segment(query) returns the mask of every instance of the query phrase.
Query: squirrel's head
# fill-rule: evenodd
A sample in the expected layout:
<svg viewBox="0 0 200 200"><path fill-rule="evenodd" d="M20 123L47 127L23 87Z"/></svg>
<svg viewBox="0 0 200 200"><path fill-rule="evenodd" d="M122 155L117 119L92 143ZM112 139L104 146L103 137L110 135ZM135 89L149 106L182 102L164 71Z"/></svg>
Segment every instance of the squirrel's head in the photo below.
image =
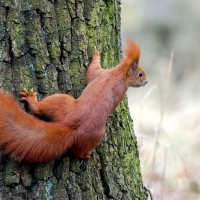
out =
<svg viewBox="0 0 200 200"><path fill-rule="evenodd" d="M138 87L146 85L148 82L145 71L140 67L138 65L139 60L138 62L138 60L134 60L131 64L127 75L127 82L129 87Z"/></svg>
<svg viewBox="0 0 200 200"><path fill-rule="evenodd" d="M126 79L129 87L138 87L146 85L148 83L145 72L144 71L141 67L138 66L140 57L140 49L138 45L133 41L131 39L127 39L127 44L124 54L125 52L125 55L123 61L124 67L126 71Z"/></svg>

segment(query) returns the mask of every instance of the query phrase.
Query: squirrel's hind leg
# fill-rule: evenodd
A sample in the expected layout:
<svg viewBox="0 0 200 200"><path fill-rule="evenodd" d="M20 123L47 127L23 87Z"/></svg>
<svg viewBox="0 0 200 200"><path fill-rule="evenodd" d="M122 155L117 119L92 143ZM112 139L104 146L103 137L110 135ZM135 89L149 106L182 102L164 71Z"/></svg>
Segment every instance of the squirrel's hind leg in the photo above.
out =
<svg viewBox="0 0 200 200"><path fill-rule="evenodd" d="M72 150L72 154L76 157L82 159L86 159L91 157L91 151L80 151L74 148Z"/></svg>
<svg viewBox="0 0 200 200"><path fill-rule="evenodd" d="M31 110L36 116L41 117L47 120L52 120L50 121L56 122L63 123L63 122L68 112L68 114L73 113L76 103L76 99L66 94L56 94L49 96L46 97L40 101L37 101L37 99L36 94L32 88L29 93L25 87L24 90L24 91L19 93L23 96L21 99L21 101L23 101L27 102Z"/></svg>
<svg viewBox="0 0 200 200"><path fill-rule="evenodd" d="M29 106L29 107L34 114L38 114L39 111L38 108L37 93L35 92L34 91L33 87L30 91L30 92L25 88L23 88L23 92L20 92L20 95L23 96L20 100L20 101L27 102Z"/></svg>

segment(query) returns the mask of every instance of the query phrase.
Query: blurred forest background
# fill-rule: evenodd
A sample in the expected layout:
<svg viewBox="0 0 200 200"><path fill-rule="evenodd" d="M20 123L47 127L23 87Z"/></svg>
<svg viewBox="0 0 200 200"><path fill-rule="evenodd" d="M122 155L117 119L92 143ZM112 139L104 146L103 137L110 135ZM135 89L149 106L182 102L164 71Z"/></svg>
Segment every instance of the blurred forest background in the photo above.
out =
<svg viewBox="0 0 200 200"><path fill-rule="evenodd" d="M128 89L129 105L132 117L134 121L134 126L138 141L143 179L145 186L150 189L153 195L155 200L200 200L200 194L200 108L200 24L200 0L195 0L191 1L171 0L166 1L162 0L142 0L138 1L134 0L124 0L122 3L122 41L124 46L127 37L131 37L140 45L141 51L140 65L144 68L148 76L149 83L143 88L132 88Z"/></svg>

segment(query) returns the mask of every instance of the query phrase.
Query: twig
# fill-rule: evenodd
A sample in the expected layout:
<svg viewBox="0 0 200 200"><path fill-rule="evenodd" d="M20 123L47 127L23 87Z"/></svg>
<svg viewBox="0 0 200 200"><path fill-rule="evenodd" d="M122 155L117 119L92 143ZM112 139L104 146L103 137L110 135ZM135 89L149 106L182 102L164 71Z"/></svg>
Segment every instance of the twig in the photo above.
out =
<svg viewBox="0 0 200 200"><path fill-rule="evenodd" d="M147 193L148 194L150 194L147 196L150 196L151 200L153 200L153 197L151 191L145 187L144 188Z"/></svg>

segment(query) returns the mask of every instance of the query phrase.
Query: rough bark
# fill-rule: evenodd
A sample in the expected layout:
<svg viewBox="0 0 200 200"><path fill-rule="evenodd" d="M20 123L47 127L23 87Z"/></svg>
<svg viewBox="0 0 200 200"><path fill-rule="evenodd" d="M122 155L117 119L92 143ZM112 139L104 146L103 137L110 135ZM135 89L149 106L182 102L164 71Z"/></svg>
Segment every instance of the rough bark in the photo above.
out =
<svg viewBox="0 0 200 200"><path fill-rule="evenodd" d="M79 96L86 85L85 78L85 73L93 51L93 46L97 46L101 53L102 58L101 62L103 67L110 68L118 63L120 55L120 1L114 0L11 0L2 0L0 8L0 84L8 91L12 91L19 99L19 93L23 87L29 88L33 87L38 93L40 98L58 92L71 94L75 97ZM24 164L16 162L8 156L0 156L0 199L49 199L91 200L96 199L146 199L146 194L142 182L136 139L132 127L132 123L127 106L127 100L125 99L108 120L105 137L97 149L93 151L92 158L83 161L75 158L70 158L65 155L61 158L45 164Z"/></svg>

